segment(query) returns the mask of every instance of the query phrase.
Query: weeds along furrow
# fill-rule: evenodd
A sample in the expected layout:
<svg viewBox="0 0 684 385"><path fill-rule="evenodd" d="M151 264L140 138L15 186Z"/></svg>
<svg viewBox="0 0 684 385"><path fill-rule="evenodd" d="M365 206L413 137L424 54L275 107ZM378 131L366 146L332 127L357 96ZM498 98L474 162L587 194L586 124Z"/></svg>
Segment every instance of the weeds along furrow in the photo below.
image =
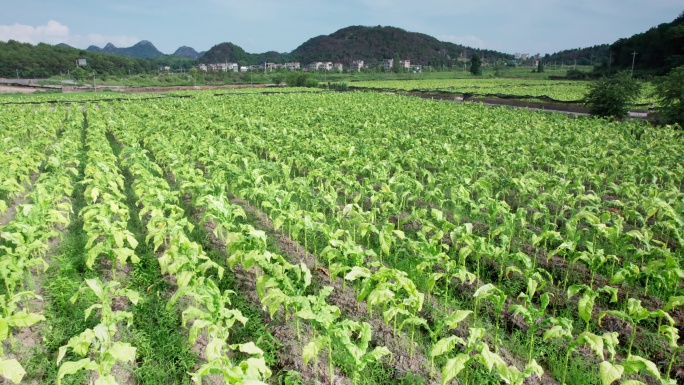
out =
<svg viewBox="0 0 684 385"><path fill-rule="evenodd" d="M72 193L77 164L72 155L80 151L80 128L82 124L80 114L66 118L62 135L54 142L47 145L45 150L50 154L44 169L25 198L26 202L18 206L16 216L5 226L0 227L0 271L2 286L0 301L1 312L0 323L6 331L1 335L2 341L0 364L0 374L14 383L20 383L26 372L22 364L27 365L42 347L40 343L42 322L46 320L43 314L43 280L42 273L48 268L51 250L61 239L63 230L69 225L72 209L69 197ZM28 373L28 378L33 378L36 373Z"/></svg>
<svg viewBox="0 0 684 385"><path fill-rule="evenodd" d="M9 208L15 206L15 200L23 195L32 183L32 176L37 174L45 161L48 146L53 143L62 127L64 115L54 112L50 112L45 108L34 111L33 108L19 107L4 109L0 124L0 226L5 225L10 218L5 215Z"/></svg>
<svg viewBox="0 0 684 385"><path fill-rule="evenodd" d="M382 268L375 277L378 281L369 280L374 284L380 284L385 280L389 280L398 285L392 289L402 292L402 296L408 293L407 298L402 298L410 302L414 302L418 304L422 295L416 291L415 286L405 277L405 273L391 269L382 270ZM150 142L158 144L161 148L165 148L174 147L181 144L179 143L173 143L173 146L167 144L159 145L162 141L158 137L150 139ZM385 289L389 290L387 286L378 285L378 293ZM504 366L502 372L513 369ZM487 353L493 358L493 354L487 350ZM225 181L218 180L222 185L225 184ZM195 148L191 151L196 151L199 149ZM398 275L394 278L392 274ZM401 284L406 287L402 289ZM410 310L405 310L407 314ZM410 300L413 296L414 301ZM154 131L158 131L157 127ZM181 163L187 163L186 161Z"/></svg>
<svg viewBox="0 0 684 385"><path fill-rule="evenodd" d="M127 287L129 270L127 262L136 263L140 261L135 252L138 243L134 235L128 228L130 214L125 202L124 187L124 177L119 169L117 160L106 137L106 128L95 109L86 107L88 118L85 128L84 143L86 147L83 183L84 206L78 213L83 222L82 230L87 238L83 247L84 266L93 273L80 283L70 299L72 303L81 298L90 305L84 312L86 322L92 317L92 326L81 330L79 334L71 336L66 344L60 346L56 361L59 366L56 379L59 384L64 378L77 374L102 382L130 382L133 376L131 366L136 362L136 348L124 340L128 337L125 324L131 324L133 313L128 310L140 300L140 293Z"/></svg>
<svg viewBox="0 0 684 385"><path fill-rule="evenodd" d="M158 260L162 273L171 277L176 288L165 307L169 308L175 306L182 311L182 325L188 328L188 341L198 353L202 362L191 375L193 381L200 382L207 376L212 382L220 378L229 383L244 381L261 381L270 377L271 371L266 365L263 351L252 342L228 344L234 323L244 324L249 321L240 310L230 305L235 293L229 290L222 290L219 285L224 276L224 268L207 256L200 245L190 239L188 235L194 228L179 205L178 192L172 190L163 176L164 172L156 163L152 162L140 146L135 133L128 130L115 130L116 135L126 145L121 153L122 161L134 178L132 188L140 208L139 217L147 222L145 242L150 244L155 252L161 250ZM245 358L233 360L229 357L236 354Z"/></svg>
<svg viewBox="0 0 684 385"><path fill-rule="evenodd" d="M258 170L258 171L257 175L252 175L252 177L256 179L261 178L262 180L266 180L268 178L273 178L271 177L273 176L268 174L273 171L273 170L267 167L263 166L263 164L259 163L254 167L254 170ZM317 172L321 173L322 174L329 175L326 171L331 171L331 173L335 171L334 170L330 170L330 167L326 168L325 165L321 165L320 168L316 168ZM220 132L222 135L222 137L231 137L231 134L229 131L221 130L214 128L215 130ZM309 202L314 202L314 200L308 196L307 195L307 199L302 199L304 205L308 204L312 204ZM522 279L523 284L521 286L519 290L521 291L525 291L525 278L528 278L523 275L523 281ZM580 320L580 324L581 323L585 321L578 317L577 313L573 314L575 315L571 315L571 317L577 320ZM262 143L264 142L263 137L260 141L255 138L254 137L254 141L250 140L250 142L255 143ZM195 153L202 153L203 149L199 148L195 148L197 149L194 149ZM654 354L652 353L657 351L655 350L647 350L646 352L649 354ZM261 131L263 135L264 132L267 133L271 130L265 129ZM321 148L321 146L308 146L308 148ZM243 136L246 135L242 130L239 135ZM233 150L235 149L231 149L233 153L241 153L238 151ZM492 199L492 203L497 203L497 201ZM496 245L500 248L501 248L505 245ZM280 166L276 166L273 168L278 169L279 167ZM319 191L323 191L323 190L322 186L319 190ZM257 128L261 127L265 127L257 125ZM626 340L623 344L627 345ZM317 170L322 170L327 170L325 171L319 171ZM493 218L498 221L498 218ZM474 258L478 255L473 255ZM477 271L481 270L478 267ZM369 181L369 183L374 183L371 181ZM376 199L376 201L381 201L378 199ZM263 191L260 193L265 194ZM230 170L226 172L232 172ZM485 237L489 239L489 236ZM560 357L560 358L562 362L562 357ZM251 162L254 163L253 159ZM251 159L247 157L246 159ZM306 237L305 239L305 244L306 242ZM522 263L523 267L525 267ZM535 303L539 304L539 302ZM586 215L586 212L585 214L582 215ZM514 294L517 293L516 291ZM206 151L206 149L203 150ZM581 300L584 301L586 300Z"/></svg>

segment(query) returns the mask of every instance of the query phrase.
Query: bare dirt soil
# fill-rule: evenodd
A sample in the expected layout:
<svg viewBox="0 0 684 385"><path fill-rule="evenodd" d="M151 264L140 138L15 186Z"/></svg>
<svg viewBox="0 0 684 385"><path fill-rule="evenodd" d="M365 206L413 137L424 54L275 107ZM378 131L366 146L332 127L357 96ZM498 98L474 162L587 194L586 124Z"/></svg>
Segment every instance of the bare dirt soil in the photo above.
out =
<svg viewBox="0 0 684 385"><path fill-rule="evenodd" d="M0 94L9 93L22 93L29 94L35 92L37 89L33 87L24 87L14 86L0 85Z"/></svg>

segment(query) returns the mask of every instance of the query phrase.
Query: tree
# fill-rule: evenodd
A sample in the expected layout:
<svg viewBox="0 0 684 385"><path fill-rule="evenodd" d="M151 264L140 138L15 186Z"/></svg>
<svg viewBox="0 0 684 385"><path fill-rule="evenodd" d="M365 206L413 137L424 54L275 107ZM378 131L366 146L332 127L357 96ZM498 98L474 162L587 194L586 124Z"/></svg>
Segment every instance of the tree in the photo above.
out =
<svg viewBox="0 0 684 385"><path fill-rule="evenodd" d="M392 72L397 73L401 72L400 62L400 58L398 54L395 54L393 60Z"/></svg>
<svg viewBox="0 0 684 385"><path fill-rule="evenodd" d="M82 81L86 79L87 73L83 68L79 67L78 66L75 70L71 71L71 73L77 81Z"/></svg>
<svg viewBox="0 0 684 385"><path fill-rule="evenodd" d="M655 92L661 106L660 110L662 114L664 122L669 123L677 123L684 128L684 66L679 66L668 73L667 75L660 78L655 81L656 88Z"/></svg>
<svg viewBox="0 0 684 385"><path fill-rule="evenodd" d="M612 117L620 119L627 116L629 107L638 97L641 91L641 86L639 82L633 78L628 71L622 71L609 78L605 76L591 84L588 92L584 98L584 104L589 107L589 113L603 117Z"/></svg>
<svg viewBox="0 0 684 385"><path fill-rule="evenodd" d="M475 76L479 76L482 75L482 63L479 54L476 53L472 55L471 62L470 70L471 74Z"/></svg>

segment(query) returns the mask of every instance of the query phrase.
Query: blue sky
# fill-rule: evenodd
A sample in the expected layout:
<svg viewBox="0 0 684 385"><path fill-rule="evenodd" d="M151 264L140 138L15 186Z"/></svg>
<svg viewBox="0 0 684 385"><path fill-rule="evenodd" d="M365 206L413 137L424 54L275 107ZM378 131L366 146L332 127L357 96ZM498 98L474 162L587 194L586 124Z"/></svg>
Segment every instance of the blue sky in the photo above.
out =
<svg viewBox="0 0 684 385"><path fill-rule="evenodd" d="M289 52L310 38L328 34L349 25L393 26L430 35L442 40L509 53L552 53L561 50L607 43L642 32L661 23L673 21L684 9L682 0L473 0L463 1L429 0L220 0L110 0L106 1L94 0L0 0L0 42L11 39L33 43L43 42L54 44L62 42L81 48L94 44L102 47L109 41L119 47L129 46L143 39L151 41L162 52L171 53L180 46L187 45L199 51L206 50L219 43L230 41L253 53L269 51Z"/></svg>

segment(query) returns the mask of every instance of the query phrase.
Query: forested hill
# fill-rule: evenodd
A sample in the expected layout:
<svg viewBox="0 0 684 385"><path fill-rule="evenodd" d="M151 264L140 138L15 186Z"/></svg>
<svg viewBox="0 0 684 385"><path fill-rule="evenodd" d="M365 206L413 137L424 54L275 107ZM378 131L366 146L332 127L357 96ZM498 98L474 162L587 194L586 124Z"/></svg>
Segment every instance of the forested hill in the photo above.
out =
<svg viewBox="0 0 684 385"><path fill-rule="evenodd" d="M19 77L26 78L41 78L66 73L75 69L77 59L85 58L89 69L98 73L126 73L130 70L133 73L149 72L157 69L157 65L151 61L147 60L81 50L64 45L50 45L41 43L35 46L28 43L21 43L10 39L9 43L0 41L0 77L12 78L17 76L17 69Z"/></svg>
<svg viewBox="0 0 684 385"><path fill-rule="evenodd" d="M381 27L351 26L337 31L329 35L322 35L311 39L301 45L292 52L291 56L303 63L315 61L337 61L347 65L354 60L362 60L373 63L386 59L398 58L402 60L407 59L416 64L429 65L437 65L448 64L461 57L469 59L475 51L487 60L504 59L512 59L513 55L490 50L479 50L447 42L443 42L431 36L420 33L410 32L394 27Z"/></svg>
<svg viewBox="0 0 684 385"><path fill-rule="evenodd" d="M544 61L551 64L555 62L558 64L563 63L568 64L576 62L577 65L599 65L608 61L610 57L610 44L602 44L584 48L570 49L557 52L553 54L544 56Z"/></svg>
<svg viewBox="0 0 684 385"><path fill-rule="evenodd" d="M631 68L634 52L634 66L635 72L643 74L659 75L667 73L670 69L684 64L684 11L670 23L664 23L652 28L647 31L628 38L619 39L609 47L612 54L612 67L626 69Z"/></svg>
<svg viewBox="0 0 684 385"><path fill-rule="evenodd" d="M218 63L233 62L238 63L241 65L248 65L257 64L264 62L283 63L290 60L292 58L287 54L282 54L274 51L270 51L265 53L257 54L248 53L238 45L229 42L227 43L222 43L214 46L205 53L199 58L199 63Z"/></svg>

